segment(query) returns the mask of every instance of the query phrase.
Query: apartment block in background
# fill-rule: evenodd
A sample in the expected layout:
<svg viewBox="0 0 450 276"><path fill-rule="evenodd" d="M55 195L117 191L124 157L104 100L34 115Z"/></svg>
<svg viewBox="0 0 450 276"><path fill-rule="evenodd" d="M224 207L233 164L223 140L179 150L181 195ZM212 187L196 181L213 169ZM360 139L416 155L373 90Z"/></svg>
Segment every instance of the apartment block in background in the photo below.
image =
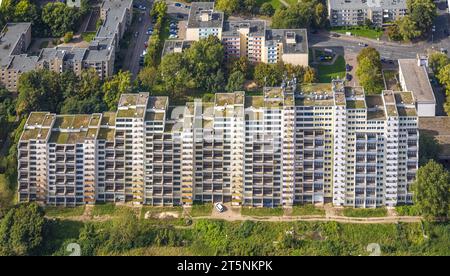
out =
<svg viewBox="0 0 450 276"><path fill-rule="evenodd" d="M93 68L102 79L112 76L114 72L114 67L116 51L119 46L119 42L126 30L131 25L132 17L132 0L104 0L101 7L101 18L103 22L96 34L95 38L89 44L88 48L70 47L63 46L52 48L43 48L38 55L27 55L26 51L31 41L31 23L9 23L5 26L0 35L0 74L1 72L0 84L4 85L7 89L14 92L17 91L17 83L19 78L22 73L31 71L37 69L46 69L60 73L68 70L73 71L76 75L80 75L82 70Z"/></svg>
<svg viewBox="0 0 450 276"><path fill-rule="evenodd" d="M406 15L407 11L407 0L389 0L385 1L381 0L328 0L328 8L329 18L331 26L352 26L365 25L367 19L369 20L375 25L379 27L386 23L392 22Z"/></svg>
<svg viewBox="0 0 450 276"><path fill-rule="evenodd" d="M193 41L198 41L211 35L215 36L221 40L225 49L225 58L230 59L242 57L247 57L249 61L254 62L276 63L282 61L289 64L307 66L308 64L308 51L307 34L306 29L278 30L272 30L266 27L266 22L261 20L230 20L224 21L224 14L214 10L214 2L192 2L186 29L186 36L184 42L180 40L169 40L165 43L163 54L180 52L189 47Z"/></svg>
<svg viewBox="0 0 450 276"><path fill-rule="evenodd" d="M29 57L25 54L31 42L31 23L8 23L2 30L0 34L0 84L4 86L11 91L17 91L17 82L22 72L30 71L30 63L34 64L33 58Z"/></svg>

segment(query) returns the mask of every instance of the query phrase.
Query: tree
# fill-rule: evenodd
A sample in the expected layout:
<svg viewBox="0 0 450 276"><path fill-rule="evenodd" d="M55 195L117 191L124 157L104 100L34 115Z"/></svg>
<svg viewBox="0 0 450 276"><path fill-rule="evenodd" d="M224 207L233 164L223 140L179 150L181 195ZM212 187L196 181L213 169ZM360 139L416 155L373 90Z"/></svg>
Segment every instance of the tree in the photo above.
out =
<svg viewBox="0 0 450 276"><path fill-rule="evenodd" d="M164 17L167 13L168 7L166 2L164 1L159 0L155 2L150 13L151 17Z"/></svg>
<svg viewBox="0 0 450 276"><path fill-rule="evenodd" d="M39 16L38 10L35 4L29 2L29 0L21 0L16 4L14 12L14 21L17 22L35 22L40 19L39 18L40 14Z"/></svg>
<svg viewBox="0 0 450 276"><path fill-rule="evenodd" d="M51 35L55 37L61 37L66 33L73 30L78 19L80 15L75 8L68 7L66 4L59 2L50 2L45 5L42 11L42 19L44 23L48 25L48 26L51 31Z"/></svg>
<svg viewBox="0 0 450 276"><path fill-rule="evenodd" d="M24 115L32 111L44 111L57 112L61 103L63 98L61 86L60 85L58 73L47 70L38 70L24 73L20 76L18 84L18 97L16 109L18 115Z"/></svg>
<svg viewBox="0 0 450 276"><path fill-rule="evenodd" d="M422 33L420 29L416 26L416 21L412 20L410 16L405 16L397 20L396 23L398 27L399 34L402 36L403 40L409 41L409 40L413 39L422 35Z"/></svg>
<svg viewBox="0 0 450 276"><path fill-rule="evenodd" d="M432 136L428 134L421 134L419 140L419 165L425 165L429 160L433 160L437 161L440 150L440 146L436 139Z"/></svg>
<svg viewBox="0 0 450 276"><path fill-rule="evenodd" d="M29 255L34 253L36 249L38 249L42 242L43 238L43 229L45 222L43 211L37 204L34 203L30 204L22 204L10 210L2 220L0 224L0 255Z"/></svg>
<svg viewBox="0 0 450 276"><path fill-rule="evenodd" d="M192 72L188 70L185 64L182 53L173 53L164 56L161 62L159 69L161 79L166 91L170 94L172 98L179 97L185 97L184 93L190 88L195 88L195 83L192 76Z"/></svg>
<svg viewBox="0 0 450 276"><path fill-rule="evenodd" d="M235 13L241 10L241 4L240 0L217 0L215 6L216 9L222 11L228 15L234 14Z"/></svg>
<svg viewBox="0 0 450 276"><path fill-rule="evenodd" d="M256 65L254 74L254 78L258 85L262 87L265 86L276 86L281 84L283 76L283 72L281 67L277 64L272 64L260 63Z"/></svg>
<svg viewBox="0 0 450 276"><path fill-rule="evenodd" d="M381 60L379 52L375 48L369 47L361 50L357 57L358 67L356 71L360 83L368 94L379 94L384 88L384 86L381 69Z"/></svg>
<svg viewBox="0 0 450 276"><path fill-rule="evenodd" d="M387 34L390 40L395 41L399 41L403 39L402 34L401 36L400 31L397 22L395 22L387 28Z"/></svg>
<svg viewBox="0 0 450 276"><path fill-rule="evenodd" d="M327 11L326 7L323 3L319 2L315 5L314 12L314 24L315 26L320 28L324 27L327 17Z"/></svg>
<svg viewBox="0 0 450 276"><path fill-rule="evenodd" d="M413 185L412 188L414 195L414 201L423 216L429 219L439 217L448 217L449 206L450 202L450 173L444 169L442 165L431 159L426 165L422 167L417 171L416 180Z"/></svg>
<svg viewBox="0 0 450 276"><path fill-rule="evenodd" d="M109 110L115 110L121 95L124 93L130 93L132 89L131 80L131 73L128 71L124 72L120 70L118 73L108 80L105 81L102 88L104 95L104 100Z"/></svg>
<svg viewBox="0 0 450 276"><path fill-rule="evenodd" d="M314 69L310 67L307 67L304 74L303 79L303 83L314 83L316 79L316 73Z"/></svg>
<svg viewBox="0 0 450 276"><path fill-rule="evenodd" d="M68 43L73 39L73 35L74 35L72 31L68 32L65 34L63 39L64 43Z"/></svg>
<svg viewBox="0 0 450 276"><path fill-rule="evenodd" d="M438 52L433 52L429 57L429 67L431 68L435 75L439 74L442 68L449 64L450 62L449 58L445 54Z"/></svg>
<svg viewBox="0 0 450 276"><path fill-rule="evenodd" d="M229 76L228 81L226 88L226 89L228 92L239 91L243 90L245 81L245 75L240 71L235 71Z"/></svg>
<svg viewBox="0 0 450 276"><path fill-rule="evenodd" d="M275 10L271 3L270 2L266 2L262 4L260 8L260 14L267 16L273 16L275 12Z"/></svg>
<svg viewBox="0 0 450 276"><path fill-rule="evenodd" d="M436 6L433 2L433 0L408 0L407 3L408 11L409 15L406 17L412 22L414 22L417 29L421 34L423 34L430 30L437 13L436 12Z"/></svg>
<svg viewBox="0 0 450 276"><path fill-rule="evenodd" d="M278 8L275 12L272 18L272 28L279 29L302 28L308 28L314 23L318 26L323 24L326 20L327 15L326 10L322 3L316 0L310 0L306 1L301 1L290 7L289 9L285 7Z"/></svg>
<svg viewBox="0 0 450 276"><path fill-rule="evenodd" d="M158 71L155 67L147 66L146 65L139 73L137 77L137 78L139 82L142 87L148 90L151 90L154 85L155 85L158 78Z"/></svg>

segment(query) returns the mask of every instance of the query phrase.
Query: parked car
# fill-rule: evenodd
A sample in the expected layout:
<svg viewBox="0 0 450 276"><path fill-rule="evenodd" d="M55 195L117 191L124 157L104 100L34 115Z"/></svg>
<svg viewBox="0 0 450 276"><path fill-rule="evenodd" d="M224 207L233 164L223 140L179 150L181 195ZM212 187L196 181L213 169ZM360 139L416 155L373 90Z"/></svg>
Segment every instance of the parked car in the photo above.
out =
<svg viewBox="0 0 450 276"><path fill-rule="evenodd" d="M346 71L351 71L352 70L352 66L348 64L346 64Z"/></svg>
<svg viewBox="0 0 450 276"><path fill-rule="evenodd" d="M347 81L351 81L352 79L352 75L348 73L346 75L346 79Z"/></svg>
<svg viewBox="0 0 450 276"><path fill-rule="evenodd" d="M182 7L182 4L177 2L178 3L174 3L174 6L177 7Z"/></svg>
<svg viewBox="0 0 450 276"><path fill-rule="evenodd" d="M170 34L169 39L174 39L178 38L178 35L174 34Z"/></svg>
<svg viewBox="0 0 450 276"><path fill-rule="evenodd" d="M336 33L333 33L332 32L331 37L340 37L340 35Z"/></svg>
<svg viewBox="0 0 450 276"><path fill-rule="evenodd" d="M446 54L448 53L447 49L443 48L440 48L440 52Z"/></svg>
<svg viewBox="0 0 450 276"><path fill-rule="evenodd" d="M216 210L221 213L225 211L225 208L223 204L221 203L216 203L215 206Z"/></svg>
<svg viewBox="0 0 450 276"><path fill-rule="evenodd" d="M368 45L368 44L360 42L357 44L361 47L367 47Z"/></svg>

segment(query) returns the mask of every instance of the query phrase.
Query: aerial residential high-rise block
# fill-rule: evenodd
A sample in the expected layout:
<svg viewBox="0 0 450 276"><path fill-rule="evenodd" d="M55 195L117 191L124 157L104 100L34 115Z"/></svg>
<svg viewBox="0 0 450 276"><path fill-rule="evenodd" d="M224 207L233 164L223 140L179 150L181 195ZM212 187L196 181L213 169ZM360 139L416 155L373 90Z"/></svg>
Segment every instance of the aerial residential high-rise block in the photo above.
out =
<svg viewBox="0 0 450 276"><path fill-rule="evenodd" d="M414 95L410 92L383 91L381 95L365 95L363 88L344 86L343 80L335 80L330 84L313 84L297 86L295 79L279 87L266 87L261 96L246 96L244 92L217 93L213 102L194 101L182 106L170 106L168 97L154 97L147 93L121 94L117 111L88 115L58 115L42 112L32 112L25 125L18 147L18 192L20 202L37 201L43 204L69 206L99 202L125 202L158 206L190 205L194 202L228 202L236 206L271 207L310 203L315 204L332 203L337 206L369 208L412 203L411 185L418 167L418 123Z"/></svg>

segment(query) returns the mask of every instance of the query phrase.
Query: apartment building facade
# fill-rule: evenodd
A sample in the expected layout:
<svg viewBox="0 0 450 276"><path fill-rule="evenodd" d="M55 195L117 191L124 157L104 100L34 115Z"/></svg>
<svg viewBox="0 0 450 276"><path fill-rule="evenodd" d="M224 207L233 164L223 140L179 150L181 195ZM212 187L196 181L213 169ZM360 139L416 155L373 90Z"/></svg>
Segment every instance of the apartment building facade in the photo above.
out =
<svg viewBox="0 0 450 276"><path fill-rule="evenodd" d="M95 69L101 79L113 76L116 51L119 46L119 42L126 30L131 25L132 17L132 0L104 0L102 3L100 17L103 23L98 30L94 39L89 44L88 48L70 47L63 46L52 48L43 48L37 56L27 55L26 52L31 41L31 23L8 23L4 28L1 34L0 41L0 66L1 74L0 83L13 92L17 91L17 83L19 78L22 73L37 69L48 69L59 73L69 70L73 71L76 75L80 75L82 70L91 68Z"/></svg>
<svg viewBox="0 0 450 276"><path fill-rule="evenodd" d="M366 20L370 20L374 25L380 27L387 23L392 22L406 15L407 11L407 0L327 0L329 17L331 26L356 26L365 24Z"/></svg>
<svg viewBox="0 0 450 276"><path fill-rule="evenodd" d="M360 87L345 87L342 81L338 80L330 84L304 85L297 91L295 82L286 83L281 87L265 88L262 96L246 96L244 92L216 93L214 102L197 101L174 107L170 106L168 98L151 96L147 93L122 94L117 111L87 115L58 115L42 112L31 112L18 145L18 193L20 202L37 201L43 204L69 206L102 202L125 202L158 206L190 205L194 202L229 202L236 206L273 207L307 203L316 204L331 203L335 205L368 208L412 203L410 186L414 179L418 164L418 145L417 116L414 97L411 92L384 91L382 95L366 96Z"/></svg>
<svg viewBox="0 0 450 276"><path fill-rule="evenodd" d="M272 30L266 27L266 22L261 20L224 20L224 13L214 10L214 2L192 2L188 20L186 27L186 33L185 40L169 40L165 43L163 54L179 52L188 47L190 43L212 35L217 37L221 40L225 50L225 58L230 59L242 57L246 57L252 62L276 63L280 61L291 64L296 65L308 66L308 50L307 33L305 29L276 30Z"/></svg>

